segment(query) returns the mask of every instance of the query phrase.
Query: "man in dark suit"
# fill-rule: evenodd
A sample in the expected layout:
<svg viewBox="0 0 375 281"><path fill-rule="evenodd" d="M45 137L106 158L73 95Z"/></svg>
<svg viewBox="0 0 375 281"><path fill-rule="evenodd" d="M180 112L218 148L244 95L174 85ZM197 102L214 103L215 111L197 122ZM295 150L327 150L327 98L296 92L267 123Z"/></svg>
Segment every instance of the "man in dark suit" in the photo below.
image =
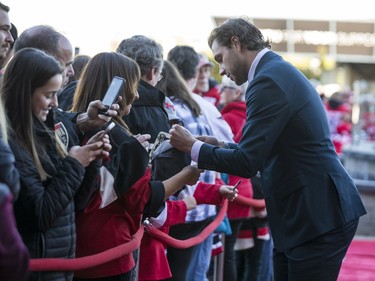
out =
<svg viewBox="0 0 375 281"><path fill-rule="evenodd" d="M274 242L274 267L275 281L314 281L319 280L331 281L337 279L343 259L357 229L359 218L366 213L357 189L353 181L340 162L330 138L329 127L324 107L318 94L308 80L297 69L270 50L270 42L264 38L259 29L244 19L230 19L211 32L208 41L210 47L219 66L220 75L226 75L239 86L248 80L249 84L246 93L246 110L247 118L241 141L237 144L227 144L212 138L201 137L197 139L182 127L175 124L171 130L171 143L179 149L191 153L192 159L197 161L199 168L214 170L243 177L252 177L260 170L271 230Z"/></svg>

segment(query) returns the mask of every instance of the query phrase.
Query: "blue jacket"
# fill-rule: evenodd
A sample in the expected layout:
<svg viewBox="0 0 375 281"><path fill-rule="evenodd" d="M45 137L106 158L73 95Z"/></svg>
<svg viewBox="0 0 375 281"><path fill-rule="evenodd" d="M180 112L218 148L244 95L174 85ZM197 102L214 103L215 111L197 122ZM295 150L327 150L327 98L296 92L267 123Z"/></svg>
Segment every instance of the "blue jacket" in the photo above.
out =
<svg viewBox="0 0 375 281"><path fill-rule="evenodd" d="M199 168L209 169L245 177L253 177L259 170L262 175L263 192L265 198L269 221L276 249L282 251L301 244L365 214L365 210L356 187L340 161L330 138L329 126L324 107L318 94L304 75L274 52L268 52L261 59L255 71L254 79L249 84L246 93L247 118L241 141L237 144L230 144L231 149L218 148L205 144L201 148L198 160Z"/></svg>

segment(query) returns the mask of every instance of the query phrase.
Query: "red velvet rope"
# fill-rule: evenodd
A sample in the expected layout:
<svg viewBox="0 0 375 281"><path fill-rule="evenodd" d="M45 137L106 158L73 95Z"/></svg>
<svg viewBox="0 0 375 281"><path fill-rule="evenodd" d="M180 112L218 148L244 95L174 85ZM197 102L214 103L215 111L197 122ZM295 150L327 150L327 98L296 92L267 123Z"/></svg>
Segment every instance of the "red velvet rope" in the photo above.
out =
<svg viewBox="0 0 375 281"><path fill-rule="evenodd" d="M243 205L249 206L251 207L258 208L260 209L265 208L265 200L263 199L255 199L246 197L242 195L238 194L238 197L234 200L237 202Z"/></svg>
<svg viewBox="0 0 375 281"><path fill-rule="evenodd" d="M71 259L55 258L48 258L30 259L30 271L73 271L80 270L96 266L113 260L121 257L132 252L140 246L141 239L144 233L144 228L142 225L137 232L133 236L132 240L129 242L107 250L103 252L96 254L88 256Z"/></svg>
<svg viewBox="0 0 375 281"><path fill-rule="evenodd" d="M204 240L217 228L224 218L227 211L228 204L228 200L225 200L219 212L213 221L205 228L202 231L198 236L183 240L179 240L172 237L156 228L152 227L148 230L148 233L155 238L160 241L171 247L184 249L191 247L200 243Z"/></svg>
<svg viewBox="0 0 375 281"><path fill-rule="evenodd" d="M135 234L130 242L118 246L107 250L100 253L88 256L71 259L55 258L47 258L31 259L29 267L30 271L74 271L81 270L99 265L121 257L132 252L140 246L141 239L144 233L144 227L142 226ZM155 228L151 228L149 232L153 237L173 247L180 248L188 248L198 244L208 237L208 235L215 230L224 218L227 211L228 204L227 200L225 200L221 209L215 218L198 236L184 240L178 240Z"/></svg>

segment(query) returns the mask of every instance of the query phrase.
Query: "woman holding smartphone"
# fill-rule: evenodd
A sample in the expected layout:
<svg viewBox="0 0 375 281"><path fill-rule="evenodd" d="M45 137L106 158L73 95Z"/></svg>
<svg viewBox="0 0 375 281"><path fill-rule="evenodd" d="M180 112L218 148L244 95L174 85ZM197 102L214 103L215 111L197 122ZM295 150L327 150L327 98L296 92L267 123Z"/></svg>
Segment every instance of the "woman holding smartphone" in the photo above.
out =
<svg viewBox="0 0 375 281"><path fill-rule="evenodd" d="M130 241L141 225L142 219L150 216L155 217L161 212L164 202L168 197L186 184L192 184L197 181L202 170L192 166L186 166L176 175L164 181L152 181L149 164L149 156L141 140L145 135L133 137L122 117L130 113L133 101L138 98L137 88L140 78L140 72L137 63L132 59L121 54L112 52L104 52L96 55L92 58L81 75L74 97L72 111L79 112L86 108L92 100L102 100L114 76L124 78L126 82L120 91L119 114L112 119L116 124L109 134L112 146L110 156L101 169L100 178L97 184L100 186L90 203L85 209L76 213L77 231L77 256L85 256L99 253ZM131 270L136 265L131 253L120 258L99 266L75 272L75 280L112 280L130 280Z"/></svg>
<svg viewBox="0 0 375 281"><path fill-rule="evenodd" d="M10 145L15 157L15 164L19 171L21 180L21 185L19 196L14 205L17 226L23 240L29 251L32 258L75 258L75 228L74 197L84 181L85 170L94 160L107 155L111 147L107 136L100 132L88 141L87 145L68 148L64 146L59 136L55 133L54 118L54 109L58 106L56 93L60 90L63 81L61 65L54 58L39 50L31 48L26 48L17 52L7 67L4 75L2 96L7 117L9 121L10 133ZM49 280L70 281L73 277L73 272L32 272L28 280Z"/></svg>

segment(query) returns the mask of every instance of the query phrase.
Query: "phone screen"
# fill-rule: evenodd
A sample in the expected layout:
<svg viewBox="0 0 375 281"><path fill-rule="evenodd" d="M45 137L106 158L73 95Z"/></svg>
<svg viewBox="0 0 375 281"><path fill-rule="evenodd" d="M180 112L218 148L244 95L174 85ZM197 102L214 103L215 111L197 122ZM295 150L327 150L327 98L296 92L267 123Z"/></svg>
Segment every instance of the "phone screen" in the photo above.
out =
<svg viewBox="0 0 375 281"><path fill-rule="evenodd" d="M110 122L107 126L105 126L104 130L105 134L108 134L111 129L115 126L115 123L114 122Z"/></svg>
<svg viewBox="0 0 375 281"><path fill-rule="evenodd" d="M117 76L114 76L108 89L102 101L104 105L108 107L109 108L112 104L116 103L118 97L120 93L120 91L125 84L125 79L122 78Z"/></svg>

